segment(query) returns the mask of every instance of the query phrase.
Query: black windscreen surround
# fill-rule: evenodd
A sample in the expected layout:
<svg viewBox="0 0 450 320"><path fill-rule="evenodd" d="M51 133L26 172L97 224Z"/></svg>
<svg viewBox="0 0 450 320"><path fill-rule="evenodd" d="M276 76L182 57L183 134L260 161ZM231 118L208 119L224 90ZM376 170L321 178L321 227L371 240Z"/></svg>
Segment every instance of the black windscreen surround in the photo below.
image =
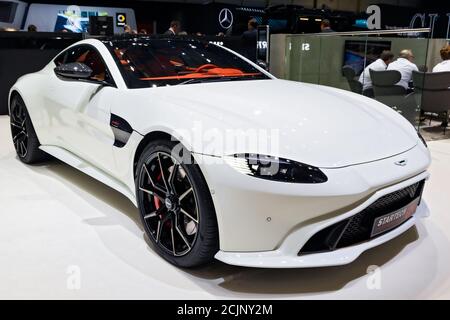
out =
<svg viewBox="0 0 450 320"><path fill-rule="evenodd" d="M230 52L213 44L190 40L170 39L130 39L126 40L104 41L113 56L129 88L141 88L199 82L222 81L235 81L261 79L270 79L266 75L249 63Z"/></svg>

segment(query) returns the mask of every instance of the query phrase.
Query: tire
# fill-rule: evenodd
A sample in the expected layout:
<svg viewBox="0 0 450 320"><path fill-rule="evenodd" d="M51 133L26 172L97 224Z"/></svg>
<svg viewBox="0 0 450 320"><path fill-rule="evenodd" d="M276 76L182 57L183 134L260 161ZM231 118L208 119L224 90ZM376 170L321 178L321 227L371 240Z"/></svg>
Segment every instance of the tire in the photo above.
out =
<svg viewBox="0 0 450 320"><path fill-rule="evenodd" d="M212 261L219 248L219 240L216 216L210 192L198 165L194 163L192 157L188 151L183 148L181 155L187 155L192 161L188 163L182 161L180 155L175 155L171 153L177 143L164 140L159 140L150 143L144 150L138 162L136 172L136 195L141 218L146 234L162 257L176 266L189 268L206 264Z"/></svg>
<svg viewBox="0 0 450 320"><path fill-rule="evenodd" d="M11 131L13 142L18 158L24 163L29 164L33 164L45 161L50 159L50 156L43 151L39 149L40 143L38 139L25 104L20 96L16 95L13 99L11 104L10 121Z"/></svg>

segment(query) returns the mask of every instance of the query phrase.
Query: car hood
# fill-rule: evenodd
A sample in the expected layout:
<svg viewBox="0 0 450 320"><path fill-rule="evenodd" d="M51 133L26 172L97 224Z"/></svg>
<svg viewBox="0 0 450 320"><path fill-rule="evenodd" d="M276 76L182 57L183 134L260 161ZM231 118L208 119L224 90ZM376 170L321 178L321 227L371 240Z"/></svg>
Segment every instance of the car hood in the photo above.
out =
<svg viewBox="0 0 450 320"><path fill-rule="evenodd" d="M215 131L238 130L247 137L258 131L259 142L279 140L272 147L271 155L298 161L322 168L336 168L370 162L394 156L410 150L417 145L418 137L412 125L390 108L371 99L342 90L327 87L282 80L256 80L252 81L235 81L215 83L195 84L167 87L156 90L158 98L170 102L189 125L195 122L200 123L204 133ZM261 142L258 148L224 143L221 151L206 152L193 144L194 151L221 156L239 153L261 153Z"/></svg>

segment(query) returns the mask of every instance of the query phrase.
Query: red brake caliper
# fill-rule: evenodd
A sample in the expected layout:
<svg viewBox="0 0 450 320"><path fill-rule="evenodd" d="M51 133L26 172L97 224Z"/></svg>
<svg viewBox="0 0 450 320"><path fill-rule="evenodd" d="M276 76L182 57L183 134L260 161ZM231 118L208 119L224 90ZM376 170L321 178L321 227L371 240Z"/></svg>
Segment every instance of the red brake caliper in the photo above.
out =
<svg viewBox="0 0 450 320"><path fill-rule="evenodd" d="M154 195L153 199L156 210L160 210L159 209L161 205L161 202L158 197L155 197ZM160 173L161 174L157 177L157 181L160 181L162 177L162 174ZM160 217L161 219L161 214Z"/></svg>
<svg viewBox="0 0 450 320"><path fill-rule="evenodd" d="M162 204L160 199L156 197L153 197L153 199L156 210L159 210ZM157 178L156 181L158 182L160 181L162 177L162 173L160 173ZM171 221L169 220L167 221L166 222L166 227L170 227ZM159 216L161 220L163 218L163 214L161 214Z"/></svg>

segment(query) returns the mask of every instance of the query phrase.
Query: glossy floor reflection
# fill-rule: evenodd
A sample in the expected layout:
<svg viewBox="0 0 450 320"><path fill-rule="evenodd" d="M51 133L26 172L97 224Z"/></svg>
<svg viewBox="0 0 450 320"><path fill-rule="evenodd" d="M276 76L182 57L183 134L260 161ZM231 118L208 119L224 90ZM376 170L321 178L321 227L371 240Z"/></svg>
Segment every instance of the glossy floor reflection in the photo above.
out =
<svg viewBox="0 0 450 320"><path fill-rule="evenodd" d="M25 166L16 159L10 137L7 117L0 118L0 298L56 298L67 299L98 298L151 299L254 298L261 299L282 298L339 299L450 298L450 212L448 205L450 194L450 140L436 141L429 143L433 156L432 177L426 188L425 194L432 216L393 241L365 253L355 262L347 266L331 268L276 270L233 267L217 262L198 270L181 270L170 265L156 255L144 237L137 210L124 196L59 161L37 166ZM366 271L371 266L379 266L380 281L376 282Z"/></svg>

